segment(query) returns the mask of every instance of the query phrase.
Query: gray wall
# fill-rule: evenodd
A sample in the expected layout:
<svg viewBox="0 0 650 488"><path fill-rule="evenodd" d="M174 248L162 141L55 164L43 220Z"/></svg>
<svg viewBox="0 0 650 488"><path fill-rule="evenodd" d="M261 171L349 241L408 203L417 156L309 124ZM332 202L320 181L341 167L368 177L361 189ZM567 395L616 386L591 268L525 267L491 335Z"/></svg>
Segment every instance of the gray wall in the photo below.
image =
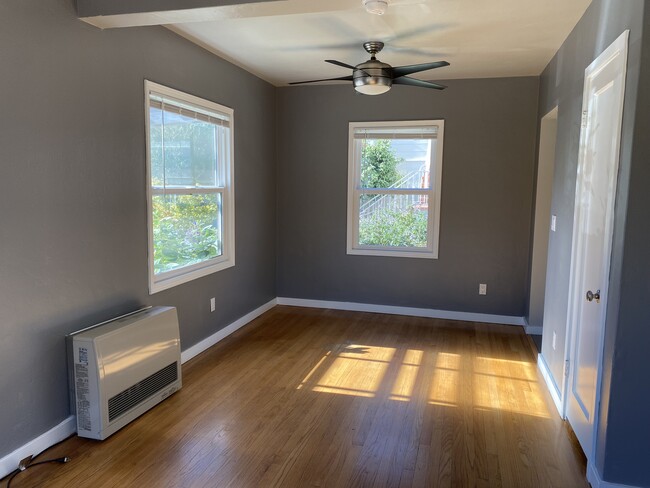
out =
<svg viewBox="0 0 650 488"><path fill-rule="evenodd" d="M535 156L538 78L450 80L448 89L443 92L398 86L380 98L356 95L349 85L281 88L278 93L278 178L278 296L347 301L519 316L525 313L527 296L533 176ZM348 122L354 121L429 119L445 118L445 131L439 256L437 260L367 256L346 255L346 222L348 143ZM478 296L478 283L488 283L488 296Z"/></svg>
<svg viewBox="0 0 650 488"><path fill-rule="evenodd" d="M650 318L645 307L649 290L647 249L648 243L647 211L648 207L648 148L647 144L648 114L636 107L648 107L648 89L638 90L641 60L644 19L644 2L640 0L619 1L611 0L595 0L541 76L539 114L544 114L557 104L559 108L555 174L553 188L552 213L557 215L557 231L550 234L542 354L557 384L562 381L564 364L566 321L576 176L580 130L582 95L585 68L626 29L630 29L628 67L615 217L614 234L606 325L600 422L597 440L597 467L604 480L638 486L650 486L650 473L648 469L650 426L646 415L650 408L650 392L647 376L640 372L647 368L647 346L650 342L647 328L642 327ZM556 350L552 348L552 331L557 333ZM647 79L648 62L644 60L644 73ZM647 51L647 38L643 45Z"/></svg>
<svg viewBox="0 0 650 488"><path fill-rule="evenodd" d="M2 0L0 8L0 252L0 458L68 417L64 334L146 304L178 306L183 349L188 347L276 296L275 283L275 88L159 27L101 31L77 20L72 0ZM143 80L147 78L229 106L235 109L236 266L150 297L147 290L147 243ZM216 297L217 312L209 312L209 297Z"/></svg>

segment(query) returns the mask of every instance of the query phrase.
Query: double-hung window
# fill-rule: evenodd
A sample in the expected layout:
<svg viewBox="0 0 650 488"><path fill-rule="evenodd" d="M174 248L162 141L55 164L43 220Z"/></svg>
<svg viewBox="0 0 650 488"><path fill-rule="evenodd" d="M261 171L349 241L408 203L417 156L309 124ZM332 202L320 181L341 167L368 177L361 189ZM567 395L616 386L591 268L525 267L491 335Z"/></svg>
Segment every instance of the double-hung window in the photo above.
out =
<svg viewBox="0 0 650 488"><path fill-rule="evenodd" d="M145 82L147 153L149 265L149 291L154 293L235 265L234 232L233 129L233 109L148 81Z"/></svg>
<svg viewBox="0 0 650 488"><path fill-rule="evenodd" d="M444 124L444 120L425 120L421 121L373 122L349 123L349 151L347 249L348 254L433 258L438 258L439 222Z"/></svg>

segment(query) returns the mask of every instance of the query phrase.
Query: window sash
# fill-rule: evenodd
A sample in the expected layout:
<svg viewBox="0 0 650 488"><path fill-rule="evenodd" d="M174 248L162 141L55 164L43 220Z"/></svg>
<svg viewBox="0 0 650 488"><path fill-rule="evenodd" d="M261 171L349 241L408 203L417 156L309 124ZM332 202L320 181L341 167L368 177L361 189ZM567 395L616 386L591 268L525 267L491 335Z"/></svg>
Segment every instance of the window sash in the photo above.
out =
<svg viewBox="0 0 650 488"><path fill-rule="evenodd" d="M429 253L433 252L433 246L434 230L433 228L435 213L431 207L434 202L434 198L435 194L433 189L425 191L405 191L387 192L383 191L375 192L376 191L368 192L357 189L354 193L353 213L354 217L353 230L353 248L357 250L371 250L393 252L402 252ZM361 221L360 204L360 196L364 194L385 195L405 195L426 196L429 207L427 211L427 246L392 246L370 245L360 243L360 225Z"/></svg>
<svg viewBox="0 0 650 488"><path fill-rule="evenodd" d="M156 279L156 282L163 282L167 280L187 275L193 272L198 271L212 267L219 263L226 261L228 258L224 253L219 256L196 263L172 270L162 272L155 275Z"/></svg>
<svg viewBox="0 0 650 488"><path fill-rule="evenodd" d="M234 170L233 166L234 154L234 138L233 134L234 112L230 108L145 80L145 112L147 167L148 221L148 257L149 293L153 294L235 265L235 245ZM153 196L176 195L201 195L203 194L221 194L221 230L222 254L197 263L158 273L154 273ZM222 128L216 142L221 149L221 156L216 167L216 186L152 185L151 150L151 108L161 108L164 98L165 108L185 116L213 124Z"/></svg>
<svg viewBox="0 0 650 488"><path fill-rule="evenodd" d="M428 186L424 187L411 188L405 187L394 188L364 187L361 183L361 169L362 155L365 139L353 137L354 138L355 176L354 174L356 188L361 191L373 192L378 191L384 192L399 191L415 191L420 192L424 190L430 190L435 188L435 172L431 172L432 166L435 161L433 151L429 147L429 169ZM434 126L436 135L438 132L438 128ZM420 139L411 137L407 139ZM383 138L387 140L391 138ZM378 141L382 139L374 139Z"/></svg>
<svg viewBox="0 0 650 488"><path fill-rule="evenodd" d="M232 137L229 125L225 126L216 123L215 143L217 156L215 176L215 185L192 186L172 185L166 185L167 175L163 172L163 185L151 185L151 174L149 177L149 184L154 188L194 188L198 189L217 188L221 188L225 187L227 176L233 176L226 173L228 170L227 166L231 160L231 154L232 148L228 145L232 143ZM164 138L164 129L162 132L162 143L163 157L165 157L164 151L166 146ZM151 150L151 142L149 139L147 151ZM151 161L148 161L149 169L151 171ZM147 107L151 108L151 98ZM150 120L151 112L149 111L147 115ZM163 129L165 125L163 117ZM148 152L149 158L151 157L150 152ZM223 126L223 130L218 128Z"/></svg>
<svg viewBox="0 0 650 488"><path fill-rule="evenodd" d="M440 180L442 168L442 142L431 152L429 165L430 171L429 186L425 188L367 188L361 186L361 163L362 143L364 139L442 139L444 120L433 121L397 122L350 123L350 138L348 198L348 254L372 254L384 256L437 258L439 233L440 209ZM363 245L359 243L360 211L360 195L420 195L428 197L427 240L427 247L404 246L387 246Z"/></svg>

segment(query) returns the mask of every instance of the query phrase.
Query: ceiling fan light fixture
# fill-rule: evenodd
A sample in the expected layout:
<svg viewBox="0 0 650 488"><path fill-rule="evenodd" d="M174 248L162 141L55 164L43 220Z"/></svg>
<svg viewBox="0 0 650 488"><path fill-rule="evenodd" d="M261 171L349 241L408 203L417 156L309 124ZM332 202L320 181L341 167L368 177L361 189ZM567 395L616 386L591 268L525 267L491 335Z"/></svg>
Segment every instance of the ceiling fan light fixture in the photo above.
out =
<svg viewBox="0 0 650 488"><path fill-rule="evenodd" d="M354 87L356 91L365 95L379 95L388 92L391 88L393 82L389 78L381 77L366 77L355 80Z"/></svg>
<svg viewBox="0 0 650 488"><path fill-rule="evenodd" d="M388 0L362 0L362 3L367 12L373 14L377 15L381 15L385 14L388 7Z"/></svg>

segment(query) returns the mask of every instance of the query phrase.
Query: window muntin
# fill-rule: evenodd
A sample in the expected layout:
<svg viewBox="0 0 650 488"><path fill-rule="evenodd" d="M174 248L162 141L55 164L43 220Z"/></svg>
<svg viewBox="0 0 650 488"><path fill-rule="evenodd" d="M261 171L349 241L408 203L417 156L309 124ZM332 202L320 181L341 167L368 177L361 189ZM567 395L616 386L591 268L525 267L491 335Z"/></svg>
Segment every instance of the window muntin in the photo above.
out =
<svg viewBox="0 0 650 488"><path fill-rule="evenodd" d="M430 258L437 258L438 250L439 216L444 122L440 120L423 121L350 123L348 209L348 254L359 254Z"/></svg>
<svg viewBox="0 0 650 488"><path fill-rule="evenodd" d="M149 241L149 281L150 293L154 293L225 268L234 265L234 211L233 178L233 111L226 107L147 81L145 85L146 115Z"/></svg>

